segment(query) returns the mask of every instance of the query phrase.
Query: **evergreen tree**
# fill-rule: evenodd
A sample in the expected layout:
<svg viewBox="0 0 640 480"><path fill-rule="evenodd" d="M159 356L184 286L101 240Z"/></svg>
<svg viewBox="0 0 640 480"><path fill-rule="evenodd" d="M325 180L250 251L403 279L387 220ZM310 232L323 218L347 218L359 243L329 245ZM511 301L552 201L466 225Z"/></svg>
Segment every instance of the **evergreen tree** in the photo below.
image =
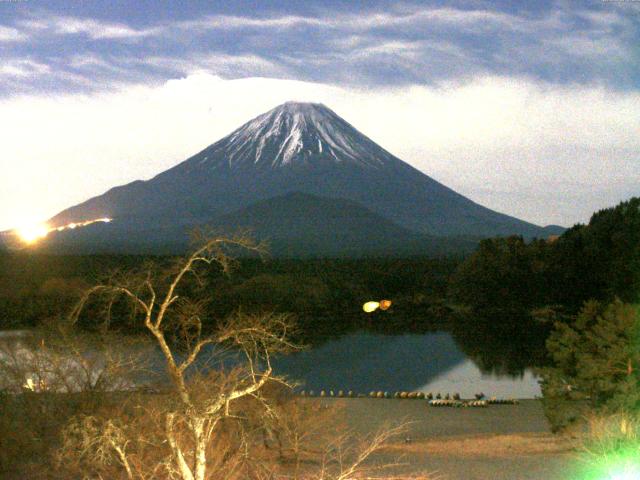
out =
<svg viewBox="0 0 640 480"><path fill-rule="evenodd" d="M610 301L617 297L626 302L636 302L640 300L640 197L636 197L615 206L594 213L588 225L577 225L564 233L555 244L550 261L550 276L555 282L555 302L578 309L586 299L597 299L603 301Z"/></svg>
<svg viewBox="0 0 640 480"><path fill-rule="evenodd" d="M595 301L586 302L573 324L558 322L546 343L552 366L540 370L544 408L554 430L562 429L589 413L611 413L637 410L640 406L640 307L617 300L607 306Z"/></svg>
<svg viewBox="0 0 640 480"><path fill-rule="evenodd" d="M527 314L531 308L546 304L545 298L546 286L544 273L546 269L544 258L549 247L542 241L534 241L528 245L519 235L510 237L486 239L481 241L477 251L462 263L451 278L449 293L453 300L471 307L476 313L491 314L496 312L518 314Z"/></svg>

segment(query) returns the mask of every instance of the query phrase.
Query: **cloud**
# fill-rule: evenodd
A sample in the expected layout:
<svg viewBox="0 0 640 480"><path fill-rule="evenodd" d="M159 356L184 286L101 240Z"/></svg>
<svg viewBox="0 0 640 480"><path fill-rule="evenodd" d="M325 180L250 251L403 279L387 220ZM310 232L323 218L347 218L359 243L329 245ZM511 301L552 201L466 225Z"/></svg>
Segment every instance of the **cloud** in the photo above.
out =
<svg viewBox="0 0 640 480"><path fill-rule="evenodd" d="M249 119L285 101L294 100L323 102L387 150L429 175L486 206L541 224L558 223L567 225L588 219L590 213L637 193L640 176L638 153L640 149L640 94L613 91L600 86L562 86L520 78L486 76L467 81L450 81L435 87L416 85L388 88L366 89L297 81L260 78L225 80L202 72L155 86L127 86L115 92L50 96L26 96L0 100L0 129L3 133L0 155L5 173L0 182L0 229L9 227L25 216L47 217L114 186L141 178L146 179L180 162L225 135Z"/></svg>
<svg viewBox="0 0 640 480"><path fill-rule="evenodd" d="M551 7L533 11L522 8L505 12L481 2L472 5L439 7L399 3L385 10L373 8L352 12L339 12L326 7L312 16L273 13L267 16L258 11L255 15L194 15L193 19L152 21L136 25L87 17L44 14L16 20L6 37L27 36L34 42L30 58L50 67L57 75L57 90L102 90L105 85L139 82L158 83L168 79L203 71L229 79L257 76L285 78L353 86L435 85L455 79L468 79L486 75L528 77L558 84L585 84L602 83L617 89L634 89L640 84L640 58L635 47L640 40L640 30L627 11L607 4L588 7L558 2ZM41 81L0 87L5 94L26 93L52 88L53 83L49 76Z"/></svg>
<svg viewBox="0 0 640 480"><path fill-rule="evenodd" d="M80 69L85 68L100 68L110 70L121 70L113 65L115 64L109 62L105 59L97 55L93 54L78 54L70 57L68 62L71 67Z"/></svg>
<svg viewBox="0 0 640 480"><path fill-rule="evenodd" d="M356 13L341 13L331 12L325 15L310 17L290 15L263 17L256 17L229 15L214 15L195 20L179 22L173 26L180 29L194 31L244 29L291 29L303 26L318 28L326 28L340 30L344 29L366 31L373 29L381 29L411 25L428 26L426 22L447 25L469 26L474 24L481 25L485 28L489 25L511 26L515 24L522 24L523 20L515 16L488 10L477 10L446 8L404 7L393 12L363 11Z"/></svg>
<svg viewBox="0 0 640 480"><path fill-rule="evenodd" d="M15 28L8 27L0 25L0 42L22 42L28 40L29 36Z"/></svg>
<svg viewBox="0 0 640 480"><path fill-rule="evenodd" d="M85 34L94 39L125 39L138 38L153 35L157 33L157 29L152 28L148 29L136 29L124 24L103 22L92 19L81 19L70 17L58 17L53 20L56 32L60 34Z"/></svg>
<svg viewBox="0 0 640 480"><path fill-rule="evenodd" d="M377 42L373 44L359 48L352 54L356 57L365 58L375 57L381 55L397 55L414 58L425 50L425 43L420 41L397 41L389 41Z"/></svg>
<svg viewBox="0 0 640 480"><path fill-rule="evenodd" d="M627 28L632 27L633 22L619 11L610 9L605 11L599 10L597 11L582 9L574 11L576 16L589 22L593 28L598 28L603 31L608 31L610 32L616 28Z"/></svg>
<svg viewBox="0 0 640 480"><path fill-rule="evenodd" d="M205 54L186 55L180 58L173 57L153 56L130 60L129 63L162 69L184 75L204 72L214 75L236 77L262 76L267 77L281 77L289 73L283 65L258 55L244 54L231 55L220 52L209 52Z"/></svg>
<svg viewBox="0 0 640 480"><path fill-rule="evenodd" d="M94 40L130 40L159 34L162 29L158 27L152 28L138 29L130 26L124 23L118 23L108 22L92 18L85 18L69 16L48 15L43 18L38 18L24 19L17 22L22 28L31 31L32 34L53 36L84 35Z"/></svg>
<svg viewBox="0 0 640 480"><path fill-rule="evenodd" d="M0 77L32 78L47 74L49 73L51 69L48 65L28 59L10 59L5 61L0 66Z"/></svg>
<svg viewBox="0 0 640 480"><path fill-rule="evenodd" d="M192 31L225 30L251 28L292 28L300 26L306 26L323 27L332 26L333 22L328 19L288 15L272 17L246 17L231 15L212 15L198 19L179 22L169 28L175 28L186 31Z"/></svg>

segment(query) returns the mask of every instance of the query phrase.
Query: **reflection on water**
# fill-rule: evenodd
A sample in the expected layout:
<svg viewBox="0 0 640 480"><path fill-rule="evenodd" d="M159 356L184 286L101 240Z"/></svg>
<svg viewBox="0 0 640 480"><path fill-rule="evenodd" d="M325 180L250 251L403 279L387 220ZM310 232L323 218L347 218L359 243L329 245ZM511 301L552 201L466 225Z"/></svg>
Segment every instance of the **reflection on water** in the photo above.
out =
<svg viewBox="0 0 640 480"><path fill-rule="evenodd" d="M457 318L451 329L454 339L467 358L471 359L484 373L493 373L501 375L520 376L531 366L540 366L546 361L546 354L545 341L552 325L538 322L525 315L496 311L489 315L468 315Z"/></svg>
<svg viewBox="0 0 640 480"><path fill-rule="evenodd" d="M431 379L461 363L465 359L462 353L456 346L450 335L443 333L421 335L409 334L392 336L366 333L347 334L339 339L329 341L315 348L280 358L275 363L275 368L278 373L284 373L294 379L303 380L306 389L337 389L360 391L381 390L416 389Z"/></svg>
<svg viewBox="0 0 640 480"><path fill-rule="evenodd" d="M351 390L359 392L378 390L393 392L397 390L451 393L457 392L469 398L478 392L483 392L489 396L501 396L521 398L532 398L540 394L540 388L532 374L525 370L523 375L497 375L483 374L475 364L465 356L449 333L440 332L423 334L387 335L364 333L348 334L338 339L332 340L312 349L280 358L274 362L276 372L302 382L301 388L316 390Z"/></svg>
<svg viewBox="0 0 640 480"><path fill-rule="evenodd" d="M360 332L345 335L307 350L273 359L275 372L300 383L299 389L314 390L340 390L367 393L371 391L415 391L449 393L460 393L466 399L481 391L488 396L524 398L533 398L540 395L539 385L525 364L517 360L514 367L513 358L527 357L528 353L515 343L510 345L506 355L497 346L473 344L474 332L468 332L461 342L460 332L389 335ZM198 364L202 368L219 368L224 364L228 369L238 358L228 352L221 357L215 348L205 348ZM151 370L159 373L164 371L164 362L157 348L148 346L143 349L145 359ZM0 344L21 344L24 332L8 334L0 333ZM499 359L505 359L508 367L500 369ZM488 361L485 350L492 351ZM143 351L136 347L138 354ZM491 368L487 369L487 361Z"/></svg>
<svg viewBox="0 0 640 480"><path fill-rule="evenodd" d="M465 360L463 363L437 377L417 390L425 392L458 392L464 398L472 398L475 393L482 392L489 397L494 396L500 398L535 398L541 396L541 390L536 378L528 368L520 376L502 375L491 373L483 373L472 360Z"/></svg>

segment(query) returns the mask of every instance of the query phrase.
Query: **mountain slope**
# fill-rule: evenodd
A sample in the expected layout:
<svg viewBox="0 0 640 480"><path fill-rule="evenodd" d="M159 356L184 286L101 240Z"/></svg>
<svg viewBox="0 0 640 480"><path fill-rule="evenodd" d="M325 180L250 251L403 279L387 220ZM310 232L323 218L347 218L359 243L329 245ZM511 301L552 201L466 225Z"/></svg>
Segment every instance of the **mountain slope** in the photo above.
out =
<svg viewBox="0 0 640 480"><path fill-rule="evenodd" d="M388 256L411 255L436 255L473 250L477 243L471 240L435 237L416 233L399 226L352 201L327 198L296 192L258 202L231 214L219 218L214 224L225 232L245 228L253 232L257 238L267 240L272 254L279 256L301 257L306 256L351 256L384 255Z"/></svg>
<svg viewBox="0 0 640 480"><path fill-rule="evenodd" d="M294 192L254 203L237 211L212 219L202 224L218 233L225 234L248 230L256 240L267 241L269 253L279 257L343 257L428 255L433 256L473 251L478 242L462 238L445 238L416 233L399 226L352 201L322 197ZM189 246L189 228L184 225L167 223L159 220L153 227L141 228L128 221L92 225L78 230L52 233L41 250L69 253L107 253L124 252L157 254L182 252Z"/></svg>
<svg viewBox="0 0 640 480"><path fill-rule="evenodd" d="M51 219L50 224L57 225L103 217L112 217L114 229L119 222L139 231L156 228L158 224L175 224L186 228L238 210L260 201L294 192L353 201L407 229L426 234L444 236L458 235L485 236L521 234L527 237L546 236L546 231L540 227L480 206L403 162L362 134L324 105L289 102L257 117L189 159L147 181L138 181L116 188L60 213Z"/></svg>

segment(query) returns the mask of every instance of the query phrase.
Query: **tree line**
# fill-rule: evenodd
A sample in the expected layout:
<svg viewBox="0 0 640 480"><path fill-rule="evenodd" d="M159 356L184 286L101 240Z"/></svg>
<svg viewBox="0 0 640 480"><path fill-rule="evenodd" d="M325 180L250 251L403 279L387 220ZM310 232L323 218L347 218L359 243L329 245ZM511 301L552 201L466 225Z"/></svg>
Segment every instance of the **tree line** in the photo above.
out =
<svg viewBox="0 0 640 480"><path fill-rule="evenodd" d="M448 280L460 261L456 258L438 258L416 257L405 259L378 258L362 259L313 259L301 260L269 258L263 261L255 258L236 259L231 275L219 275L214 271L204 272L205 279L217 292L207 305L209 321L223 318L239 308L249 312L264 311L293 314L306 341L311 341L357 329L382 329L387 331L433 329L445 322L450 312L446 303ZM108 256L49 256L23 253L0 255L0 321L3 328L26 328L35 326L44 320L66 315L80 294L89 286L124 272L142 269L150 262L167 266L175 260L169 257ZM376 315L366 315L361 308L365 301L387 298L393 300L393 308L385 314L385 322L381 324ZM125 330L135 327L130 324L127 309L116 304L111 306L112 326ZM87 314L82 320L83 327L91 328L91 315ZM196 288L198 283L194 280L183 288Z"/></svg>
<svg viewBox="0 0 640 480"><path fill-rule="evenodd" d="M526 242L520 237L493 238L481 241L477 250L458 267L450 280L450 294L453 299L484 313L504 312L523 313L535 313L536 309L554 307L556 311L566 314L576 314L588 300L595 300L607 303L617 298L624 302L637 302L640 294L640 198L633 198L614 207L596 212L587 225L579 224L567 230L560 236Z"/></svg>

